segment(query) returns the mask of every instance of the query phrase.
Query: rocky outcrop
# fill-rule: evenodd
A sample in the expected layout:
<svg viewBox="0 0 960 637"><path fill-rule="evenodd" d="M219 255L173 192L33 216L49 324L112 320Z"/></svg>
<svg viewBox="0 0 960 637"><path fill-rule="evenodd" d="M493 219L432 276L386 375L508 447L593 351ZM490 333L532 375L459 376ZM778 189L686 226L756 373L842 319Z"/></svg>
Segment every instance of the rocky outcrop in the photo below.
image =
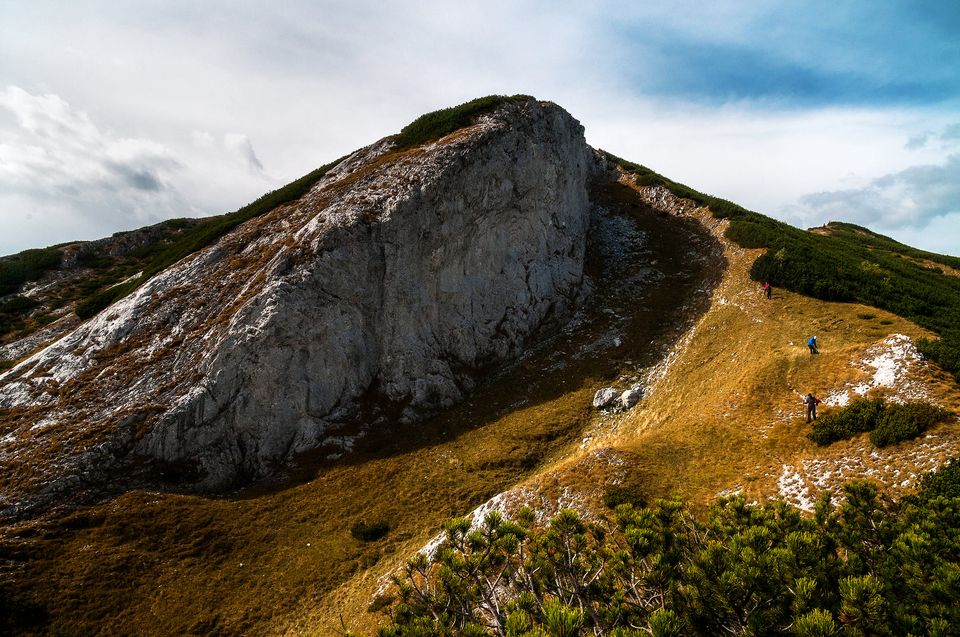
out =
<svg viewBox="0 0 960 637"><path fill-rule="evenodd" d="M396 152L389 138L353 154L328 173L306 196L242 225L219 242L157 275L134 293L0 377L0 404L4 409L0 457L7 460L3 484L16 486L2 495L11 505L20 493L38 488L18 473L18 462L49 463L48 475L90 475L125 457L187 466L203 486L224 486L240 475L260 475L292 454L322 445L332 431L350 423L361 429L387 417L412 422L462 398L475 384L478 371L514 358L541 329L570 315L581 289L589 209L586 185L596 163L578 122L556 105L532 101L504 105L472 126L423 147Z"/></svg>

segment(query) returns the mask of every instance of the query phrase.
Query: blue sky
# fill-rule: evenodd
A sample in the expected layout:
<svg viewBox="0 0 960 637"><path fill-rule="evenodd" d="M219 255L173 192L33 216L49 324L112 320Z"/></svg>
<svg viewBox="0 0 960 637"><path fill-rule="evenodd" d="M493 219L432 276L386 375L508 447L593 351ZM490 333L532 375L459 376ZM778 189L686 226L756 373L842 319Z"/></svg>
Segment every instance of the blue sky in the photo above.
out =
<svg viewBox="0 0 960 637"><path fill-rule="evenodd" d="M621 26L623 46L636 49L638 57L653 61L639 66L637 78L646 92L715 104L735 100L766 100L803 108L831 105L920 105L956 98L960 76L960 3L884 2L835 2L754 3L755 10L749 10L750 3L720 4L714 7L716 13L661 30L649 19L638 18ZM699 12L692 6L681 15Z"/></svg>
<svg viewBox="0 0 960 637"><path fill-rule="evenodd" d="M805 228L838 219L861 224L918 247L960 256L960 2L482 2L231 2L42 2L0 2L0 254L75 239L91 239L176 216L196 216L230 211L338 156L394 132L421 113L490 93L528 93L560 103L585 125L588 142L708 192Z"/></svg>

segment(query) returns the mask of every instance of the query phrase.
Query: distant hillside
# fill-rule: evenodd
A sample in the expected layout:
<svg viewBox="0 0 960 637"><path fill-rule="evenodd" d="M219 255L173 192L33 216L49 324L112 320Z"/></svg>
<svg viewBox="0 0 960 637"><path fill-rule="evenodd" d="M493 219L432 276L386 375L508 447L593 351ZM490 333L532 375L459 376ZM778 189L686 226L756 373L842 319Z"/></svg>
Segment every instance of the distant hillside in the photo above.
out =
<svg viewBox="0 0 960 637"><path fill-rule="evenodd" d="M175 219L137 230L117 233L110 238L97 241L73 243L31 250L0 258L0 342L24 338L63 315L62 308L71 308L80 319L90 318L115 301L126 296L154 275L187 256L207 246L237 226L300 197L340 160L325 165L231 213L199 219ZM28 294L18 293L29 283L41 282L46 279L55 285L34 286ZM0 360L0 370L12 362Z"/></svg>
<svg viewBox="0 0 960 637"><path fill-rule="evenodd" d="M687 198L709 207L714 216L731 220L726 236L744 248L765 248L767 252L754 261L750 277L759 282L769 281L773 285L827 301L859 302L895 313L937 333L941 339L923 341L918 345L921 351L960 379L960 258L918 250L853 224L832 222L823 228L804 231L744 208L731 202L702 194L689 187L670 180L645 167L607 154L610 159L635 176L635 181L639 186L662 185L677 196Z"/></svg>

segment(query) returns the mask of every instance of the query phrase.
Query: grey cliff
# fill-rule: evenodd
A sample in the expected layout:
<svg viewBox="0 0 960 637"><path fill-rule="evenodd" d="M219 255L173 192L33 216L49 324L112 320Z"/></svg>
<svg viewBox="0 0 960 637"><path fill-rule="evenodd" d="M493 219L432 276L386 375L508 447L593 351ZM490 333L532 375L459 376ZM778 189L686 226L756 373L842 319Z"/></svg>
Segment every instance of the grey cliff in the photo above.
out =
<svg viewBox="0 0 960 637"><path fill-rule="evenodd" d="M458 401L474 387L478 372L516 357L538 332L569 317L582 290L589 209L587 185L598 164L578 122L555 104L532 101L504 105L471 126L424 147L397 152L389 138L354 153L332 170L303 198L244 224L215 244L165 270L135 292L0 377L0 405L15 415L16 429L0 443L0 457L13 458L23 452L42 458L52 435L66 442L70 461L57 460L55 473L71 481L122 458L194 465L201 486L223 487L239 476L259 476L297 452L318 447L346 424L359 429L373 425L379 415L410 423ZM3 493L8 506L19 498Z"/></svg>

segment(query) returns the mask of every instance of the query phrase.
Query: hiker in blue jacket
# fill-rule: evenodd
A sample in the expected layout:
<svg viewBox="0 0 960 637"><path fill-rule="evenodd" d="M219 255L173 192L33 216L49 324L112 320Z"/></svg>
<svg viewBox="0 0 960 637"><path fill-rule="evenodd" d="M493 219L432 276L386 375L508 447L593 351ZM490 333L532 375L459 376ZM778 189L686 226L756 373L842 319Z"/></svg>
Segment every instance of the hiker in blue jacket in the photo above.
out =
<svg viewBox="0 0 960 637"><path fill-rule="evenodd" d="M807 344L810 351L811 355L819 354L819 349L818 351L816 336L813 336L808 340Z"/></svg>

